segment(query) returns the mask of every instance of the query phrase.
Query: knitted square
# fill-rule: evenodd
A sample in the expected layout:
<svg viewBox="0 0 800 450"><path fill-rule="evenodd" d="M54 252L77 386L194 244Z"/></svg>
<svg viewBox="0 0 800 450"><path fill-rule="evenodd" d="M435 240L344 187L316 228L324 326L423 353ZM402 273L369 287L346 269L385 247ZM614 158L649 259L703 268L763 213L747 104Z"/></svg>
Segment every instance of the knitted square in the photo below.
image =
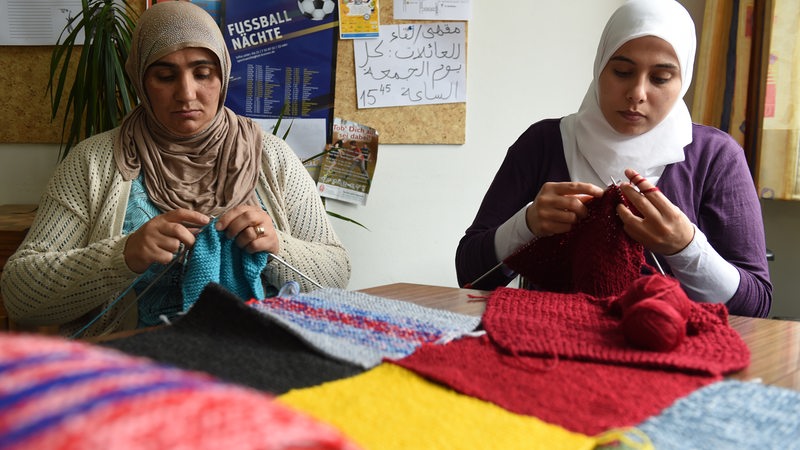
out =
<svg viewBox="0 0 800 450"><path fill-rule="evenodd" d="M285 392L290 389L316 385L320 383L361 373L363 369L355 365L332 359L313 349L293 333L246 305L243 300L217 284L209 283L191 309L171 325L124 338L102 342L103 346L111 347L134 355L143 356L186 369L206 372L228 381L276 394Z"/></svg>
<svg viewBox="0 0 800 450"><path fill-rule="evenodd" d="M366 372L348 379L335 381L318 386L289 392L277 400L307 413L320 420L332 424L364 448L379 450L436 449L463 450L482 449L574 450L595 448L596 439L533 418L512 413L493 404L461 394L429 381L401 367L389 364L382 364Z"/></svg>
<svg viewBox="0 0 800 450"><path fill-rule="evenodd" d="M483 318L483 325L491 339L505 352L516 355L530 355L679 370L719 375L741 370L749 365L750 351L737 332L728 325L726 306L719 304L702 304L691 302L686 337L676 348L668 352L661 352L636 349L626 343L620 327L620 317L612 313L609 305L612 297L597 297L580 293L571 294L499 288L490 295Z"/></svg>
<svg viewBox="0 0 800 450"><path fill-rule="evenodd" d="M643 246L628 236L623 229L623 225L616 212L616 206L621 203L628 204L617 185L610 185L601 198L590 201L587 205L589 215L566 233L534 239L504 260L505 265L532 283L537 289L558 292L582 292L599 296L619 294L634 280L640 276L645 263Z"/></svg>
<svg viewBox="0 0 800 450"><path fill-rule="evenodd" d="M207 375L170 368L114 351L76 342L46 337L0 333L0 448L9 450L20 449L187 449L285 449L289 448L356 449L355 445L338 431L280 403L267 394L216 380Z"/></svg>
<svg viewBox="0 0 800 450"><path fill-rule="evenodd" d="M279 296L248 302L253 308L285 327L313 347L333 358L368 368L378 365L383 358L396 358L408 355L422 344L447 341L474 330L480 322L480 318L422 306L409 302L401 301L335 288L326 288L307 293L303 293L283 297Z"/></svg>
<svg viewBox="0 0 800 450"><path fill-rule="evenodd" d="M742 450L783 449L800 449L800 392L755 382L721 381L701 389L681 399L660 414L647 420L638 427L650 437L655 448L662 450L694 449L701 450L733 449Z"/></svg>
<svg viewBox="0 0 800 450"><path fill-rule="evenodd" d="M446 385L461 393L494 403L514 413L532 416L575 432L593 435L615 428L633 426L653 415L657 414L677 399L722 377L671 372L626 366L532 356L517 356L508 354L493 344L486 335L479 338L463 338L441 346L424 346L410 356L392 362L436 382Z"/></svg>

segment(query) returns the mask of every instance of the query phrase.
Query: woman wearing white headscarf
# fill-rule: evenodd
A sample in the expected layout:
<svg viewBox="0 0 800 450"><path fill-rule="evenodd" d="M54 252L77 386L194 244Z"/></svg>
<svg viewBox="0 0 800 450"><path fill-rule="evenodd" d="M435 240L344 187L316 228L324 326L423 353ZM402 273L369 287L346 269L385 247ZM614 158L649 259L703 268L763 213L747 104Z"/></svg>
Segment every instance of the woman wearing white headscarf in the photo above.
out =
<svg viewBox="0 0 800 450"><path fill-rule="evenodd" d="M144 12L138 20L126 69L142 103L125 118L119 128L90 137L77 146L58 167L40 201L38 214L25 240L4 268L2 283L3 295L10 318L24 325L59 325L61 333L91 335L156 323L162 314L176 314L183 308L180 298L183 268L176 264L164 278L158 275L180 249L194 246L196 235L209 223L245 254L276 254L286 263L322 285L345 288L350 276L350 259L333 231L313 182L303 165L284 141L264 131L251 120L237 115L224 106L230 72L230 58L217 23L201 8L189 2L160 2ZM315 286L272 258L255 282L273 290L294 279L306 290ZM136 296L155 280L160 283L143 298ZM227 262L230 254L212 255Z"/></svg>
<svg viewBox="0 0 800 450"><path fill-rule="evenodd" d="M696 45L695 28L689 13L674 0L631 0L616 10L606 25L597 49L592 81L578 112L560 119L546 119L534 124L513 144L488 191L474 221L459 243L455 261L461 285L477 279L527 242L539 237L566 232L587 214L586 200L602 195L603 188L616 181L631 180L620 188L643 215L639 218L621 205L617 210L628 234L657 256L661 266L678 279L690 298L696 301L725 303L731 313L752 316L767 316L772 296L760 206L742 148L728 135L716 129L692 123L688 108L682 99L690 86ZM508 284L516 275L507 270L495 270L476 284L475 288L488 289Z"/></svg>

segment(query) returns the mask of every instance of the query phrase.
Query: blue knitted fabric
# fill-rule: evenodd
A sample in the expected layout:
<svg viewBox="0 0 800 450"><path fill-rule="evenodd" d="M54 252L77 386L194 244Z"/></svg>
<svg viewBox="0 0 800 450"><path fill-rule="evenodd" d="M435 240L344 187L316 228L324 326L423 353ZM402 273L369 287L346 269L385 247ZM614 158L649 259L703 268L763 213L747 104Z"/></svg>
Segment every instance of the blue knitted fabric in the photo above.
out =
<svg viewBox="0 0 800 450"><path fill-rule="evenodd" d="M357 292L333 288L325 288L308 293L285 296L279 296L247 302L254 308L285 327L314 348L333 358L368 368L376 366L385 358L395 359L407 356L423 344L447 342L472 331L479 325L480 318L422 306L407 302L379 297Z"/></svg>
<svg viewBox="0 0 800 450"><path fill-rule="evenodd" d="M649 436L655 448L659 450L684 449L708 450L731 449L741 450L786 449L800 449L800 392L753 382L721 381L700 389L679 400L660 414L645 421L638 428Z"/></svg>
<svg viewBox="0 0 800 450"><path fill-rule="evenodd" d="M217 219L213 220L202 232L197 235L195 244L191 251L191 256L186 268L183 281L183 293L184 311L194 304L208 283L213 282L220 284L233 294L244 300L255 298L263 298L265 294L260 275L265 268L268 261L268 252L249 253L237 246L234 240L228 239L223 231L218 231L213 227Z"/></svg>
<svg viewBox="0 0 800 450"><path fill-rule="evenodd" d="M183 266L177 264L172 266L165 274L166 264L153 263L139 278L134 288L139 298L137 302L138 308L139 327L152 326L163 323L161 317L165 316L171 319L183 311L182 292L181 286L183 274ZM130 194L123 226L123 233L127 235L133 233L147 222L162 213L149 199L144 183L144 177L142 173L132 181Z"/></svg>

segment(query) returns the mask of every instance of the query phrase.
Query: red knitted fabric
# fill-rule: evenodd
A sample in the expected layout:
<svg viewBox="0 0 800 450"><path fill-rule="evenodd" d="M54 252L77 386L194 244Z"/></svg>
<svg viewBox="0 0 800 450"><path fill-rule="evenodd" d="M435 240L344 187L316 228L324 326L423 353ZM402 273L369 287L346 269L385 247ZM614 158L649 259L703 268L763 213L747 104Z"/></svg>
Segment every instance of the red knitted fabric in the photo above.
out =
<svg viewBox="0 0 800 450"><path fill-rule="evenodd" d="M645 263L643 246L632 239L624 232L623 225L616 212L616 206L621 203L628 204L617 185L610 185L603 196L588 203L589 216L567 233L534 239L504 260L505 265L532 282L540 290L559 292L582 292L597 296L616 295L623 291L634 279L638 278Z"/></svg>
<svg viewBox="0 0 800 450"><path fill-rule="evenodd" d="M491 339L505 352L517 355L534 355L666 369L673 369L719 375L743 369L749 365L750 352L738 333L728 325L726 307L721 304L700 304L692 302L687 325L687 337L669 353L636 349L627 344L620 328L620 316L612 312L611 303L617 297L596 297L581 293L571 294L499 288L490 295L483 318L483 325Z"/></svg>
<svg viewBox="0 0 800 450"><path fill-rule="evenodd" d="M275 401L267 394L235 385L222 383L207 375L160 366L142 358L135 358L113 351L61 339L0 333L0 448L7 449L242 449L356 449L355 445L334 428Z"/></svg>
<svg viewBox="0 0 800 450"><path fill-rule="evenodd" d="M699 388L721 379L721 377L654 370L617 365L534 357L517 357L505 354L486 336L478 338L463 338L444 345L426 345L404 359L392 362L433 381L444 384L457 391L495 404L517 414L532 416L575 432L594 435L612 428L634 426L659 413L679 398L687 395Z"/></svg>

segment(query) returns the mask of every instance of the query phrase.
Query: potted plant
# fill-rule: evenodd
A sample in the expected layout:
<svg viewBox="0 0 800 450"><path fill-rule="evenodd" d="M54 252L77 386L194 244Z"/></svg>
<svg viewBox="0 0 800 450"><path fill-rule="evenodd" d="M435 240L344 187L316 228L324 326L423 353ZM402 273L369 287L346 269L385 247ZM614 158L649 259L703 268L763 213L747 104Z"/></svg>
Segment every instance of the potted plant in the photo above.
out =
<svg viewBox="0 0 800 450"><path fill-rule="evenodd" d="M119 125L120 121L138 102L135 91L124 70L131 43L131 36L138 13L131 3L123 0L81 0L81 12L71 18L60 35L52 53L47 90L51 99L52 120L62 105L66 108L62 129L60 157L65 157L71 148L86 137L111 129ZM81 36L85 37L83 42L78 41ZM73 83L67 88L70 79Z"/></svg>

